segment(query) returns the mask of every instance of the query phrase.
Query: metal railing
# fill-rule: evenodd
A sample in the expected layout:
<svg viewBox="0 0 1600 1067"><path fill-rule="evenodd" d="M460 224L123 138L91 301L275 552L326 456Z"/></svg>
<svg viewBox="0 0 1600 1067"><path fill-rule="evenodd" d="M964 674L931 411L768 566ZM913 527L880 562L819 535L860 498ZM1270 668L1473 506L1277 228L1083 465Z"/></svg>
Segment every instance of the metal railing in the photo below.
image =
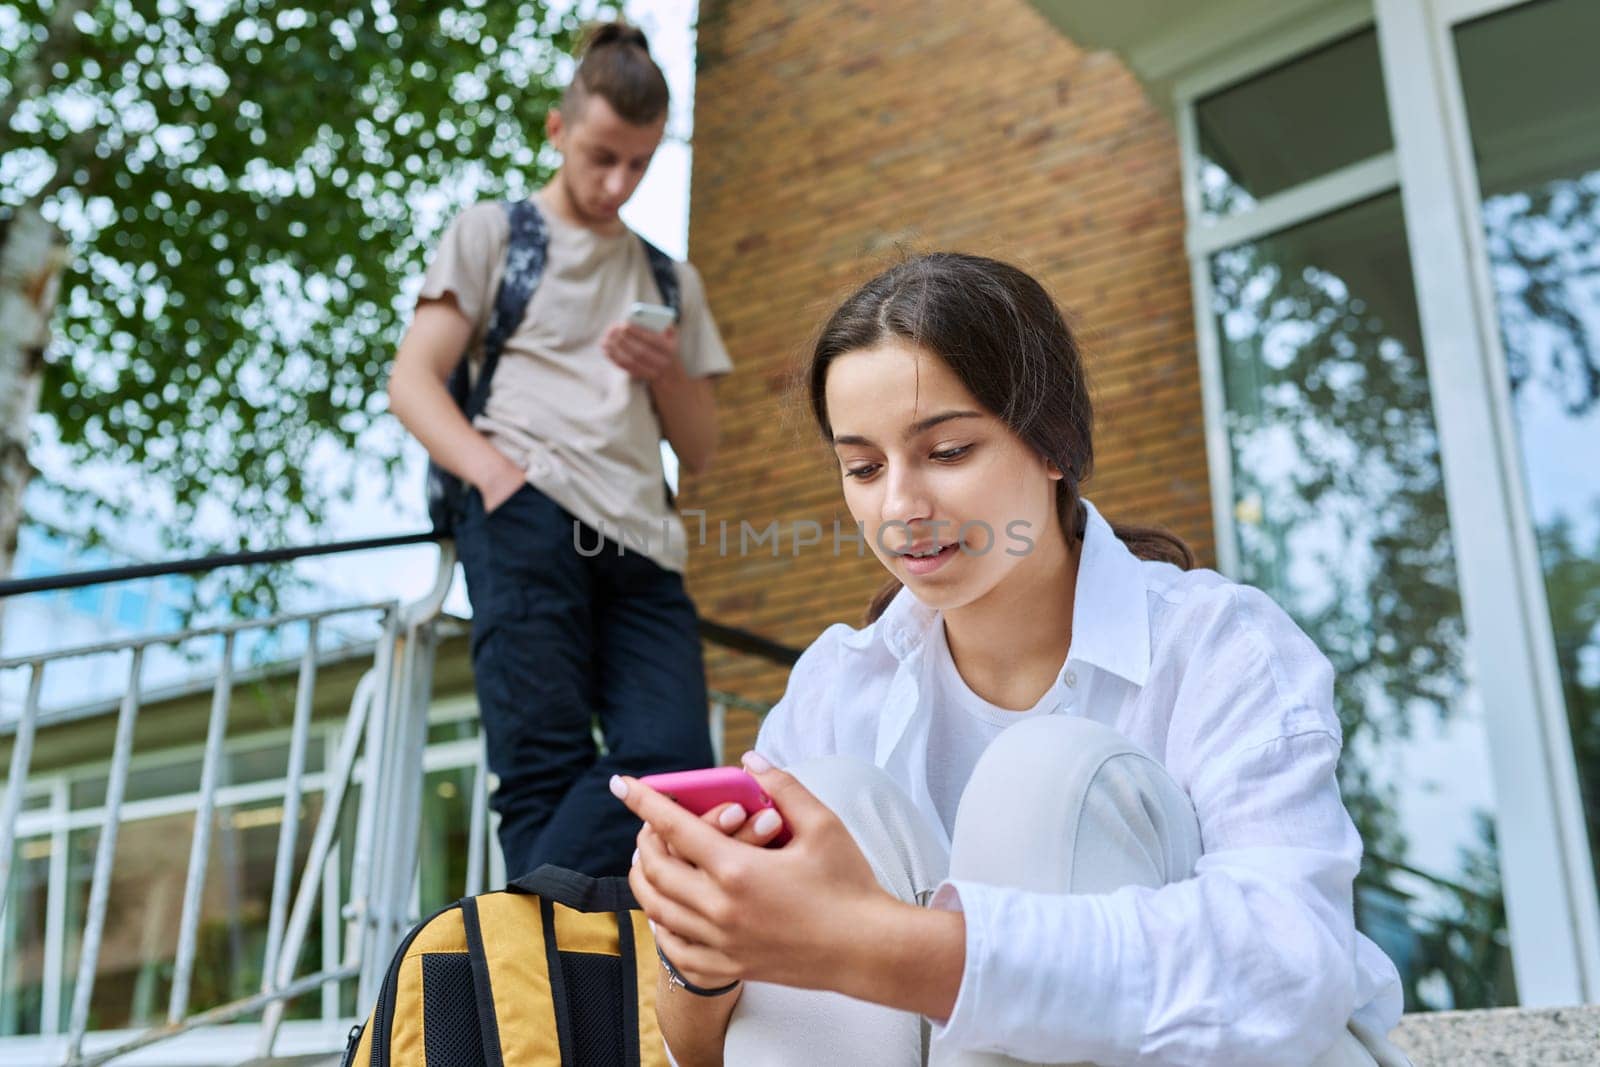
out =
<svg viewBox="0 0 1600 1067"><path fill-rule="evenodd" d="M104 820L95 855L62 1061L69 1067L91 1067L201 1027L263 1013L255 1054L271 1056L289 1001L322 987L355 979L358 1011L373 1002L393 948L417 916L414 888L418 862L423 760L442 605L451 584L455 560L452 542L442 540L434 584L420 600L361 603L0 659L0 671L28 670L29 678L14 737L0 817L0 919L4 918L19 821L40 718L46 671L59 664L109 653L127 654L129 665L119 706L105 791ZM116 1044L85 1050L137 722L146 650L173 645L214 637L223 649L212 693L166 1021ZM190 1012L211 840L235 683L234 652L242 634L303 626L306 641L298 666L284 786L284 803L273 873L260 992L198 1012ZM322 806L297 880L294 867L319 664L319 633L330 619L377 612L381 626L371 665L357 682L332 760L321 775ZM412 536L226 556L0 583L0 598L154 576L424 542L429 535ZM350 848L349 893L342 906L343 936L339 953L313 974L295 976L336 846ZM480 745L473 775L465 894L481 892L490 875L493 831L487 811L488 776ZM793 664L798 652L749 633L704 621L701 633L707 640L781 664ZM719 691L708 708L715 749L721 757L726 711L737 707L763 713L767 705ZM361 785L352 842L339 840L353 781Z"/></svg>

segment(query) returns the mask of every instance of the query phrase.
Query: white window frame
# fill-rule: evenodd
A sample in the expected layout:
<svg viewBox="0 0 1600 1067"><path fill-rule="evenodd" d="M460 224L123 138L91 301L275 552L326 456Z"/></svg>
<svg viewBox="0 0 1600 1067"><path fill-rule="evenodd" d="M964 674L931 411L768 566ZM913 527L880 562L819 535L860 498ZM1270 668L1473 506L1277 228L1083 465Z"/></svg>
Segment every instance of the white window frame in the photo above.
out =
<svg viewBox="0 0 1600 1067"><path fill-rule="evenodd" d="M1404 211L1466 629L1465 669L1482 709L1493 778L1499 860L1520 1003L1531 1007L1585 1002L1600 992L1600 911L1544 592L1510 419L1504 363L1478 218L1478 199L1454 62L1443 63L1453 23L1517 5L1527 0L1375 0L1372 5L1341 3L1324 16L1191 71L1174 89L1214 524L1219 570L1236 577L1241 569L1233 510L1232 452L1226 429L1221 350L1213 310L1209 260L1214 252L1327 214L1351 204L1398 188ZM1202 97L1374 24L1386 81L1395 149L1266 198L1247 212L1209 221L1201 213L1195 105Z"/></svg>
<svg viewBox="0 0 1600 1067"><path fill-rule="evenodd" d="M1527 0L1376 0L1381 51L1388 83L1406 216L1445 468L1447 496L1464 575L1463 594L1477 609L1467 617L1476 679L1485 708L1501 823L1499 839L1514 946L1534 955L1516 970L1522 1002L1539 1007L1589 1001L1600 995L1600 904L1554 641L1512 410L1496 305L1481 224L1481 203L1451 31L1458 22L1518 6Z"/></svg>
<svg viewBox="0 0 1600 1067"><path fill-rule="evenodd" d="M1218 570L1232 577L1240 574L1240 556L1233 516L1232 452L1227 434L1220 344L1210 309L1213 305L1209 259L1215 251L1292 225L1387 190L1373 182L1393 167L1391 152L1266 198L1250 211L1215 220L1205 220L1196 174L1200 154L1194 107L1198 99L1371 25L1371 8L1364 2L1344 3L1317 18L1311 18L1280 35L1238 50L1217 50L1219 58L1190 72L1174 85L1175 117L1179 141L1188 251L1202 396L1202 403Z"/></svg>

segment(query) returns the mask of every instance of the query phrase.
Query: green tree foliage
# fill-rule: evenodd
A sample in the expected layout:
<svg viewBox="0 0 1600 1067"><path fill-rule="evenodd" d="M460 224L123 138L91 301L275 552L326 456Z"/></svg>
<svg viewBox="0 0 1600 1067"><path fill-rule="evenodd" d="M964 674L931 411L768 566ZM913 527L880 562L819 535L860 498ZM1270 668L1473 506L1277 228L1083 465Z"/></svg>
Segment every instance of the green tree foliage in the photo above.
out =
<svg viewBox="0 0 1600 1067"><path fill-rule="evenodd" d="M1523 190L1491 197L1484 204L1486 251L1491 264L1510 386L1514 394L1528 388L1539 388L1556 400L1569 418L1586 417L1600 401L1600 324L1595 315L1595 293L1600 285L1600 168L1573 178L1542 182Z"/></svg>
<svg viewBox="0 0 1600 1067"><path fill-rule="evenodd" d="M315 472L316 456L351 449L384 409L385 370L407 316L400 288L420 267L439 226L454 210L479 197L523 194L547 176L542 120L564 78L578 17L534 0L324 2L304 5L222 0L0 0L0 206L33 205L65 232L74 250L58 310L39 416L75 462L110 460L143 473L113 505L140 511L157 504L172 548L197 548L194 520L203 499L221 500L237 519L224 547L257 545L309 532L333 494L351 489ZM363 476L392 474L399 456L387 455Z"/></svg>

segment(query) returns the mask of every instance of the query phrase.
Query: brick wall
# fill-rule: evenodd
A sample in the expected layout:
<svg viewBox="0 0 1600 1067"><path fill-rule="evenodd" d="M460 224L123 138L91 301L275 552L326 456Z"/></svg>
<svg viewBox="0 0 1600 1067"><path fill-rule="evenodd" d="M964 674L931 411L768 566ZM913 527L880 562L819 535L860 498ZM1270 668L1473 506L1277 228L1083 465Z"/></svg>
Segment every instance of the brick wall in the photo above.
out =
<svg viewBox="0 0 1600 1067"><path fill-rule="evenodd" d="M690 247L737 369L718 386L723 445L712 472L686 486L684 504L708 511L708 546L691 548L689 585L704 615L801 647L834 620L855 623L884 574L871 556L834 558L831 531L835 517L848 527L837 474L790 382L823 318L849 289L907 250L957 249L1010 260L1035 273L1070 311L1087 345L1097 413L1097 471L1085 491L1109 517L1164 524L1189 540L1206 563L1212 559L1211 520L1175 131L1113 55L1078 50L1022 0L881 0L870 5L826 0L701 0ZM707 664L713 686L770 701L781 694L785 674L748 657L710 651ZM740 556L739 521L760 529L777 519L785 535L778 559L767 545ZM826 529L823 545L792 555L792 523L812 519ZM732 717L727 751L736 756L749 742L752 720ZM718 521L729 523L729 553L717 550Z"/></svg>

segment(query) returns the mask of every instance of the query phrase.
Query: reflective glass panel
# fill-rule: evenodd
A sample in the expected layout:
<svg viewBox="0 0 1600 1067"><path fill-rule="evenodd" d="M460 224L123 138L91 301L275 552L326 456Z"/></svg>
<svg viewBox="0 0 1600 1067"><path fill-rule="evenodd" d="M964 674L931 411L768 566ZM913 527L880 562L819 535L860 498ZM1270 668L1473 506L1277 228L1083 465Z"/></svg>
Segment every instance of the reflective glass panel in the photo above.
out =
<svg viewBox="0 0 1600 1067"><path fill-rule="evenodd" d="M1485 735L1480 710L1463 677L1463 621L1427 376L1398 195L1388 194L1214 255L1211 267L1232 457L1235 525L1243 580L1267 591L1310 635L1335 665L1335 699L1346 732L1340 785L1368 850L1358 884L1358 923L1398 963L1411 1010L1477 1007L1515 1002L1501 893Z"/></svg>

